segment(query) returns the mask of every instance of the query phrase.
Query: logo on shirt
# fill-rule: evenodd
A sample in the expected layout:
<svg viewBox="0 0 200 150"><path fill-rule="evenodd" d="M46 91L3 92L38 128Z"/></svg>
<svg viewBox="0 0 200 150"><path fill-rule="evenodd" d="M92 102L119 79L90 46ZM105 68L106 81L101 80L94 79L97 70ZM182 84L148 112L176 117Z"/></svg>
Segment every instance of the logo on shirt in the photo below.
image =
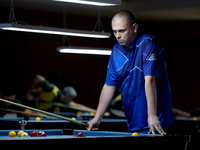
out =
<svg viewBox="0 0 200 150"><path fill-rule="evenodd" d="M151 61L157 60L157 59L154 54L151 54L149 58L145 59Z"/></svg>

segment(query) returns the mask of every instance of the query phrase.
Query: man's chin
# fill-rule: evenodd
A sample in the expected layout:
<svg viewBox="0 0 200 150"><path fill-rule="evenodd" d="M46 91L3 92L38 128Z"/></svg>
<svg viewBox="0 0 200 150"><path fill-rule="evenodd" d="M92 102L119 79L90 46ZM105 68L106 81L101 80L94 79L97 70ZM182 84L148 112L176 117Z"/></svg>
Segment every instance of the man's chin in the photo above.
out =
<svg viewBox="0 0 200 150"><path fill-rule="evenodd" d="M119 43L121 46L125 46L125 43L124 42L120 42Z"/></svg>

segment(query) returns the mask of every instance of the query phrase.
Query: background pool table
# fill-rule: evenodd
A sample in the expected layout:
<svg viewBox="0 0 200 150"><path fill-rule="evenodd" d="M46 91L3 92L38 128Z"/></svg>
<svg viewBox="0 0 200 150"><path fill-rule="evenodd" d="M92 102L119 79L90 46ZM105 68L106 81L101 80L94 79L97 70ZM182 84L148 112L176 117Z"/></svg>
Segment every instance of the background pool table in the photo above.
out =
<svg viewBox="0 0 200 150"><path fill-rule="evenodd" d="M85 129L85 126L78 125L68 121L60 119L52 118L41 118L41 121L36 121L35 118L29 118L29 120L26 120L22 117L18 118L0 118L0 128L1 130L12 129L21 129L20 123L21 125L23 121L24 123L25 121L25 129L35 129L33 128L42 129L61 129L65 128L76 129ZM127 132L127 123L126 119L115 119L103 118L101 124L101 129L107 131L114 131ZM81 121L85 123L92 119L86 119L86 120L82 118L75 118L76 120Z"/></svg>

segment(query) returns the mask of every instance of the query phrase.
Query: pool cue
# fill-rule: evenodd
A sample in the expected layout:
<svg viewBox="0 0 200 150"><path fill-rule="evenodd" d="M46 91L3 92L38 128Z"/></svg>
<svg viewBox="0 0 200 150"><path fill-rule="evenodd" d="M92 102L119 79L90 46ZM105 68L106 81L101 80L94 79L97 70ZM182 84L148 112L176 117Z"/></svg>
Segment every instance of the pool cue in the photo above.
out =
<svg viewBox="0 0 200 150"><path fill-rule="evenodd" d="M52 102L52 105L61 107L66 108L68 108L80 111L93 112L94 112L95 114L96 110L92 110L90 111L84 108L80 108L76 106L72 106L60 103L56 102Z"/></svg>
<svg viewBox="0 0 200 150"><path fill-rule="evenodd" d="M3 99L0 98L0 102L1 101L11 104L15 105L19 107L21 107L32 110L38 112L51 116L53 116L53 117L62 119L72 122L76 124L81 125L88 127L89 125L84 123L80 121L74 120L67 117L66 117L52 113L38 109L32 107L17 103L13 102Z"/></svg>
<svg viewBox="0 0 200 150"><path fill-rule="evenodd" d="M44 117L40 115L35 113L30 113L18 110L10 109L4 108L0 108L0 110L12 112L17 113L31 115L31 116ZM47 117L49 117L48 115Z"/></svg>

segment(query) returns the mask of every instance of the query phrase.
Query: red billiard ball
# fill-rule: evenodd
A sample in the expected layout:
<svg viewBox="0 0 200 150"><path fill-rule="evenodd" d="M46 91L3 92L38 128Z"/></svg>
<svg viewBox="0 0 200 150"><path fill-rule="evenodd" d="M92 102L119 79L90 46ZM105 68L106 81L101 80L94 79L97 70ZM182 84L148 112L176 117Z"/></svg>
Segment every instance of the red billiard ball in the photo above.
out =
<svg viewBox="0 0 200 150"><path fill-rule="evenodd" d="M47 136L46 133L42 132L44 133L40 133L39 136L42 137L46 137Z"/></svg>
<svg viewBox="0 0 200 150"><path fill-rule="evenodd" d="M79 137L83 137L85 135L81 132L79 132L79 134L78 132L76 136Z"/></svg>
<svg viewBox="0 0 200 150"><path fill-rule="evenodd" d="M39 133L36 129L34 132L33 130L30 134L31 137L38 136L38 132Z"/></svg>

